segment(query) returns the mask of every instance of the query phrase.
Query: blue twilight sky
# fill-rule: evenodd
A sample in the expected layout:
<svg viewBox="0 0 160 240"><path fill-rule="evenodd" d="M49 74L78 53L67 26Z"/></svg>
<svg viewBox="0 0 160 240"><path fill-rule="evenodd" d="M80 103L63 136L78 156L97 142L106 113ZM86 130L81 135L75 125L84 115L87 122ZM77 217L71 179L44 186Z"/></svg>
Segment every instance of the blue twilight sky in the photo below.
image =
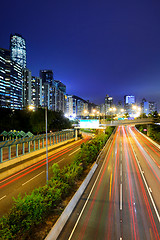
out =
<svg viewBox="0 0 160 240"><path fill-rule="evenodd" d="M114 0L110 1L104 0L34 0L9 0L1 2L1 9L0 20L1 24L0 39L0 47L8 49L10 33L19 33L26 39L27 51L27 67L32 71L32 75L39 75L39 69L52 69L54 73L54 78L63 82L67 87L67 93L77 95L87 100L88 99L98 104L103 103L106 94L113 96L115 100L123 100L123 96L129 94L134 94L139 101L144 97L149 101L156 101L160 107L160 0Z"/></svg>

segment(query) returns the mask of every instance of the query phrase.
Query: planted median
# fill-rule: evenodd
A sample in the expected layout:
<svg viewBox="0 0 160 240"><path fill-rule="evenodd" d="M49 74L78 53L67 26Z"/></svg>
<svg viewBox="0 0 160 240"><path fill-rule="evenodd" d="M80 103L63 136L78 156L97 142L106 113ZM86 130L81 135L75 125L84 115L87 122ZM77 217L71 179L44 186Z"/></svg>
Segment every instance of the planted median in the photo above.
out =
<svg viewBox="0 0 160 240"><path fill-rule="evenodd" d="M58 164L53 164L50 170L53 172L53 177L49 180L47 185L33 190L31 194L27 194L22 198L20 194L14 201L13 207L8 214L0 219L0 239L17 239L29 239L37 226L44 221L51 212L56 212L60 208L63 201L65 201L68 196L73 195L73 190L75 191L78 186L77 184L80 178L82 178L83 174L86 170L90 168L91 164L95 161L100 151L103 147L113 131L115 127L108 127L106 133L99 135L95 138L89 142L82 144L79 153L75 157L74 161L70 164L61 169Z"/></svg>
<svg viewBox="0 0 160 240"><path fill-rule="evenodd" d="M143 124L139 125L141 124L137 125L136 124L136 128L141 132L145 134L152 139L158 143L160 143L160 125L152 124L144 125L146 124L141 125Z"/></svg>

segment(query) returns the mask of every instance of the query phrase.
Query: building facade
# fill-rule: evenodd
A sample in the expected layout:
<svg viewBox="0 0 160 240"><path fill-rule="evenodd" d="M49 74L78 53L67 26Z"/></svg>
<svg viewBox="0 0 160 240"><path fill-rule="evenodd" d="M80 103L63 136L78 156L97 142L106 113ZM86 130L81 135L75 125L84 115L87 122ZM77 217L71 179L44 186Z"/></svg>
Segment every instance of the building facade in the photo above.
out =
<svg viewBox="0 0 160 240"><path fill-rule="evenodd" d="M21 109L22 107L22 67L18 64L10 59L10 50L5 50L7 49L0 48L0 106L13 109Z"/></svg>
<svg viewBox="0 0 160 240"><path fill-rule="evenodd" d="M40 77L42 80L42 84L47 83L51 86L53 85L53 71L51 70L40 70Z"/></svg>
<svg viewBox="0 0 160 240"><path fill-rule="evenodd" d="M76 104L76 100L73 95L67 95L66 104L66 111L65 115L68 117L76 117L77 113Z"/></svg>
<svg viewBox="0 0 160 240"><path fill-rule="evenodd" d="M124 108L126 112L130 115L132 115L133 111L133 109L132 108L135 103L135 96L131 95L125 95L124 98Z"/></svg>
<svg viewBox="0 0 160 240"><path fill-rule="evenodd" d="M41 79L38 77L36 77L32 76L31 71L27 69L23 69L23 107L26 107L30 105L34 105L37 109L40 106L42 106L42 79Z"/></svg>
<svg viewBox="0 0 160 240"><path fill-rule="evenodd" d="M149 102L149 113L151 113L151 114L156 111L157 111L157 104L154 102Z"/></svg>
<svg viewBox="0 0 160 240"><path fill-rule="evenodd" d="M22 68L26 68L26 43L24 38L19 34L11 34L10 37L10 50L11 60L19 64Z"/></svg>
<svg viewBox="0 0 160 240"><path fill-rule="evenodd" d="M110 108L112 107L113 103L113 97L112 97L107 94L105 98L105 115L106 115L110 114Z"/></svg>

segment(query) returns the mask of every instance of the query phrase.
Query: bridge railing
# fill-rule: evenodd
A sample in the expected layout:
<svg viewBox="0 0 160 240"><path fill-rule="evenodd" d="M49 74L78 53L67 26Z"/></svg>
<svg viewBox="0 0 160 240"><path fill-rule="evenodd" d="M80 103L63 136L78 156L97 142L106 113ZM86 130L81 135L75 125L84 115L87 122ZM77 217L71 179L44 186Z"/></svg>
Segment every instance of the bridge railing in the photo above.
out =
<svg viewBox="0 0 160 240"><path fill-rule="evenodd" d="M42 149L46 147L46 134L41 134L43 135L40 135L24 138L15 139L6 141L0 142L0 163L20 156L35 151ZM61 131L47 134L48 146L51 146L59 143L65 141L75 138L75 130L73 129L69 129Z"/></svg>

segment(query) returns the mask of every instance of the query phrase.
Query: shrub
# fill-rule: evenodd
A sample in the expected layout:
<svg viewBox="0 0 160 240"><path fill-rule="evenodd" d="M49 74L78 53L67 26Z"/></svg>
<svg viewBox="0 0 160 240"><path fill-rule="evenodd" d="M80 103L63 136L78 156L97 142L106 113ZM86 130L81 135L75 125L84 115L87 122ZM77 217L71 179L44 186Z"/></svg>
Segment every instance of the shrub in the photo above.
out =
<svg viewBox="0 0 160 240"><path fill-rule="evenodd" d="M27 195L27 194L22 198L20 194L17 198L18 199L14 199L14 204L8 215L0 219L0 233L1 239L19 239L29 232L34 226L43 221L44 216L52 209L55 209L58 205L65 197L69 195L71 190L81 175L83 171L87 166L89 164L95 161L98 154L100 150L103 146L109 137L111 133L111 129L108 129L108 134L103 134L99 135L91 141L87 143L81 145L81 150L76 156L74 162L68 165L61 169L58 164L53 164L51 168L53 173L52 179L44 186L33 190L31 194Z"/></svg>

